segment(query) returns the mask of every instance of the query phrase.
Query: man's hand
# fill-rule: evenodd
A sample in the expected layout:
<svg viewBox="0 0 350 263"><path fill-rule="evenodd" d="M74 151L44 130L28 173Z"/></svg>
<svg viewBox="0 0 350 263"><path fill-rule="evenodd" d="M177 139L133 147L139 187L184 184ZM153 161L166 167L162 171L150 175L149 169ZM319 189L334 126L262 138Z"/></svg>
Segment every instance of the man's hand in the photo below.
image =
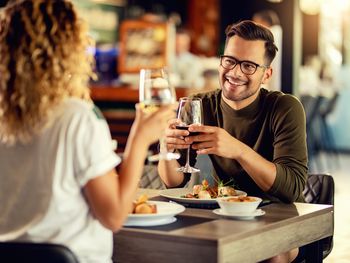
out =
<svg viewBox="0 0 350 263"><path fill-rule="evenodd" d="M176 129L176 125L180 123L181 122L177 119L173 119L168 122L168 127L165 131L165 140L166 146L168 151L173 151L177 149L187 149L190 145L191 143L186 142L185 139L189 134L189 131L185 130Z"/></svg>
<svg viewBox="0 0 350 263"><path fill-rule="evenodd" d="M227 158L236 159L241 155L242 151L242 143L235 138L230 135L227 131L221 128L212 126L198 125L191 125L189 129L190 132L198 132L201 134L194 136L185 137L185 141L188 145L193 143L192 148L197 150L197 154L214 154L223 157Z"/></svg>

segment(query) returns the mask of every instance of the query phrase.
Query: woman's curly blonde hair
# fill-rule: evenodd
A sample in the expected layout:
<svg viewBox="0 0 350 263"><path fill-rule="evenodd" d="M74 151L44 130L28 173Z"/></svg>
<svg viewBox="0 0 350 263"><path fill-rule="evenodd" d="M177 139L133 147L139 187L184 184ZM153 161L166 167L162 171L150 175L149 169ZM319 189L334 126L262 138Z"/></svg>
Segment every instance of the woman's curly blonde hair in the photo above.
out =
<svg viewBox="0 0 350 263"><path fill-rule="evenodd" d="M1 11L0 19L0 142L10 145L16 143L27 143L48 124L55 106L67 97L77 97L90 101L88 83L92 76L93 54L87 50L93 43L88 36L86 23L79 19L71 1L59 0L16 0L11 2Z"/></svg>

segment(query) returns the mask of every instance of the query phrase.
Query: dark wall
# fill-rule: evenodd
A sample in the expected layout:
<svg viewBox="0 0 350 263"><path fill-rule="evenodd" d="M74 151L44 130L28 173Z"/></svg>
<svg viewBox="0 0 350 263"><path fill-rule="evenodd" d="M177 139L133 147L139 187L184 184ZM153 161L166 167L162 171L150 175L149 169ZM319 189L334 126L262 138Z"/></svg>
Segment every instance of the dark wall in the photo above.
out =
<svg viewBox="0 0 350 263"><path fill-rule="evenodd" d="M5 6L8 1L9 0L0 0L0 7L1 7Z"/></svg>

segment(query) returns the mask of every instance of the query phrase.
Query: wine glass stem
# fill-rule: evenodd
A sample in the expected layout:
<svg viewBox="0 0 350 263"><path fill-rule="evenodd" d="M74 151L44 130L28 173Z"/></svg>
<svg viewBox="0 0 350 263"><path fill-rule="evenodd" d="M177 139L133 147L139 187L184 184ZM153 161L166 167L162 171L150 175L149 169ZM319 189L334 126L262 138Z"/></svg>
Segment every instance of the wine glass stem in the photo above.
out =
<svg viewBox="0 0 350 263"><path fill-rule="evenodd" d="M190 147L191 147L190 145L188 149L187 147L186 161L185 167L187 168L190 167L189 159L190 157Z"/></svg>

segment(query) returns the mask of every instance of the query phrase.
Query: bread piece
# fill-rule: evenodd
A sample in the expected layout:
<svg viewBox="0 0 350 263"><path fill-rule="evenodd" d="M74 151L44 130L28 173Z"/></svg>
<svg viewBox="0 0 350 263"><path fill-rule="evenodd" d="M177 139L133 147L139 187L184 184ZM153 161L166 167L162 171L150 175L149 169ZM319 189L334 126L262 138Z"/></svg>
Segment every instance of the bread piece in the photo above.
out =
<svg viewBox="0 0 350 263"><path fill-rule="evenodd" d="M152 209L148 204L144 203L137 205L135 209L135 214L150 214L152 213Z"/></svg>

